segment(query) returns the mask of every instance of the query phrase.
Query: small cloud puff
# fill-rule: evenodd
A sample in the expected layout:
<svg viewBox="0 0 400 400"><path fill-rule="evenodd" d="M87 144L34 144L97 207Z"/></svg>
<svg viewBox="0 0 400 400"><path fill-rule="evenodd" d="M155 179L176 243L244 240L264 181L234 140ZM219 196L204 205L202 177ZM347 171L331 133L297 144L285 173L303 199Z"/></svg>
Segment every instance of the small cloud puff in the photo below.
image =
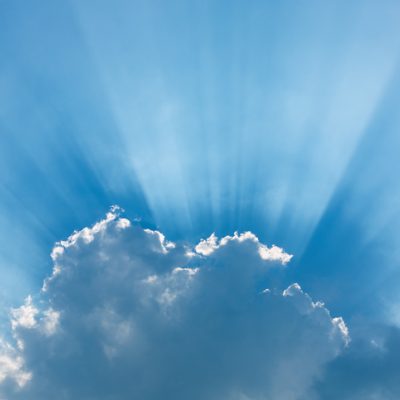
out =
<svg viewBox="0 0 400 400"><path fill-rule="evenodd" d="M251 231L218 239L214 234L191 249L186 244L169 242L161 232L145 229L119 216L120 209L114 207L103 220L90 227L75 232L67 239L56 244L51 255L54 262L53 272L36 298L28 297L22 306L11 311L11 329L15 347L5 341L0 342L0 398L37 400L45 398L76 399L126 399L130 398L157 399L250 399L293 400L307 392L325 364L336 357L349 341L349 334L342 318L332 318L322 303L314 301L295 283L281 293L276 289L260 291L260 286L268 282L268 269L289 263L292 256L277 246L266 247Z"/></svg>
<svg viewBox="0 0 400 400"><path fill-rule="evenodd" d="M222 246L226 245L230 242L236 242L240 243L246 241L255 242L259 256L264 260L280 262L285 265L292 259L293 255L288 254L281 248L274 245L269 248L260 242L257 236L248 231L240 234L236 231L233 236L226 236L219 240L214 232L206 239L202 239L195 247L196 252L204 256L208 256Z"/></svg>

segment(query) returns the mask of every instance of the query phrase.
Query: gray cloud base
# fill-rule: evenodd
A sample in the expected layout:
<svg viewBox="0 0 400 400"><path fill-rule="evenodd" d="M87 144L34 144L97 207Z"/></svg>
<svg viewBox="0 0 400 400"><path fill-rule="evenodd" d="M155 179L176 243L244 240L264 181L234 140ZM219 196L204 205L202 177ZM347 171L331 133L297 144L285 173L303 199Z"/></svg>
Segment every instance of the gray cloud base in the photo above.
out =
<svg viewBox="0 0 400 400"><path fill-rule="evenodd" d="M270 248L264 245L251 233L237 234L220 239L213 237L199 243L196 251L183 244L168 242L161 233L142 228L119 216L115 207L107 217L93 226L74 233L70 238L57 244L52 253L54 272L46 281L40 294L12 312L12 330L15 342L12 346L5 342L0 348L0 392L4 399L101 399L216 399L243 400L247 399L296 400L310 389L324 366L341 352L349 339L347 329L341 318L332 318L322 303L315 302L295 283L282 292L273 288L261 290L271 268L280 268L292 258L276 245Z"/></svg>

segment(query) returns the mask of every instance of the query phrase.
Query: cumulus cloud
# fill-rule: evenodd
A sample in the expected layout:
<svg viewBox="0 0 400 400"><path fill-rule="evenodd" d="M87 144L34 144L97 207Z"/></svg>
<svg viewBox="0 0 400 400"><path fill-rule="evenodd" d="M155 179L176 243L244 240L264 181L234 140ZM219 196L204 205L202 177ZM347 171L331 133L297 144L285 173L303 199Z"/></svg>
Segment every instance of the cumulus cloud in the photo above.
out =
<svg viewBox="0 0 400 400"><path fill-rule="evenodd" d="M105 218L91 227L74 232L69 238L56 244L51 254L54 264L53 273L46 279L40 294L27 299L21 307L11 311L11 329L14 342L0 342L0 398L37 400L42 399L162 399L297 400L310 389L324 366L341 352L350 339L347 328L342 318L332 318L322 302L314 302L296 282L284 290L267 286L270 268L282 268L293 257L277 246L267 247L253 234L248 232L218 239L214 234L192 248L186 243L171 243L160 232L142 228L119 216L118 208L114 207Z"/></svg>

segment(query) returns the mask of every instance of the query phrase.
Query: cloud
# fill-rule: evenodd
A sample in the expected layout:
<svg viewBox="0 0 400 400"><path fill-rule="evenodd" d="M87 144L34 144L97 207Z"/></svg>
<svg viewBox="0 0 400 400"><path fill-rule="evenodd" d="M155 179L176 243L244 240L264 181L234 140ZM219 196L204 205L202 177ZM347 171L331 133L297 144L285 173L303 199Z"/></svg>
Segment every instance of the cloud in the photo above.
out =
<svg viewBox="0 0 400 400"><path fill-rule="evenodd" d="M22 356L18 354L15 348L8 343L2 339L0 339L0 385L7 379L11 379L15 382L18 387L23 387L32 378L32 374L23 369L24 361Z"/></svg>
<svg viewBox="0 0 400 400"><path fill-rule="evenodd" d="M396 327L385 326L375 327L368 326L369 334L358 338L355 343L347 348L340 356L328 363L323 374L315 383L307 400L321 399L328 400L398 400L400 396L400 383L399 379L400 373L400 329ZM371 330L373 339L366 339L371 336Z"/></svg>
<svg viewBox="0 0 400 400"><path fill-rule="evenodd" d="M11 328L14 344L4 341L0 347L0 395L9 400L20 399L114 399L225 399L232 400L247 399L296 400L312 386L324 366L341 352L349 340L347 327L341 318L333 318L321 302L314 302L296 282L284 290L269 286L268 276L271 268L281 268L293 257L277 246L267 247L253 234L248 232L218 239L214 234L193 248L187 244L169 242L160 232L142 228L119 216L119 209L114 207L103 220L90 227L74 232L68 239L57 243L51 254L54 264L53 273L46 279L40 294L28 298L23 305L11 312Z"/></svg>

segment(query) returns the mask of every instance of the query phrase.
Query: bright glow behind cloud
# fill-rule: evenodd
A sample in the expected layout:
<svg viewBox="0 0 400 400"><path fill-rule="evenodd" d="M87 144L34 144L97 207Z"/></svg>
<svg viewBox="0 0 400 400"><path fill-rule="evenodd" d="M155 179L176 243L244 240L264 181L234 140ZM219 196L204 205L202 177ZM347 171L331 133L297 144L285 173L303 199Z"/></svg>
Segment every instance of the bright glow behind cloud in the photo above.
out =
<svg viewBox="0 0 400 400"><path fill-rule="evenodd" d="M162 233L134 225L118 215L118 208L114 207L101 222L73 233L67 240L58 242L53 250L54 272L46 281L41 293L33 299L29 297L21 307L12 311L12 331L16 345L12 346L4 341L0 351L0 378L3 383L3 395L8 399L41 399L45 398L80 399L125 399L129 398L158 399L255 399L264 398L284 400L296 399L307 392L323 366L338 355L350 338L342 318L332 318L322 303L313 301L296 282L284 291L273 288L262 290L268 283L268 271L290 261L291 256L277 246L268 248L249 232L227 236L219 240L214 235L195 246L195 252L185 244L168 242Z"/></svg>

